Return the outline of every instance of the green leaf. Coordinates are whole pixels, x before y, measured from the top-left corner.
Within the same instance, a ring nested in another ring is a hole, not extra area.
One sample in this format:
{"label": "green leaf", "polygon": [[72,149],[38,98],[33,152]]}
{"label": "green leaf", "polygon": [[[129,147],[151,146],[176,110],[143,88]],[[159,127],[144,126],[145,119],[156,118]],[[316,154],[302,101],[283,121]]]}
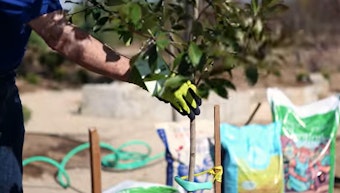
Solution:
{"label": "green leaf", "polygon": [[97,20],[96,25],[101,26],[105,25],[109,18],[110,17],[104,16],[106,17],[101,17],[101,18]]}
{"label": "green leaf", "polygon": [[164,84],[164,86],[174,90],[178,89],[180,86],[188,80],[189,79],[183,76],[177,75],[172,77],[171,77],[166,80]]}
{"label": "green leaf", "polygon": [[96,25],[92,28],[92,31],[96,33],[97,32],[101,30],[102,26]]}
{"label": "green leaf", "polygon": [[188,76],[192,75],[193,71],[192,65],[191,65],[187,54],[185,53],[184,52],[183,56],[180,61],[178,68],[178,72],[179,74],[184,76]]}
{"label": "green leaf", "polygon": [[249,84],[251,85],[255,85],[257,83],[259,75],[258,73],[258,69],[255,67],[249,66],[251,67],[247,67],[245,70],[245,74]]}
{"label": "green leaf", "polygon": [[260,19],[256,19],[254,26],[254,29],[253,27],[255,34],[258,36],[261,32],[262,34],[263,28],[263,24],[261,20]]}
{"label": "green leaf", "polygon": [[209,88],[210,88],[217,94],[221,97],[224,98],[228,98],[228,89],[231,89],[236,90],[236,88],[234,84],[228,80],[227,79],[217,78],[213,78],[211,79],[206,79],[205,81]]}
{"label": "green leaf", "polygon": [[198,91],[198,95],[203,98],[208,98],[209,94],[210,87],[205,83],[202,83],[197,86]]}
{"label": "green leaf", "polygon": [[117,6],[125,4],[126,2],[123,1],[125,0],[105,0],[104,3],[106,6]]}
{"label": "green leaf", "polygon": [[156,62],[158,57],[157,48],[155,44],[153,45],[151,45],[146,51],[143,55],[143,58],[147,59],[149,64],[150,64],[150,66],[154,64],[156,64]]}
{"label": "green leaf", "polygon": [[191,42],[189,46],[188,54],[191,62],[195,68],[198,65],[201,59],[203,53],[202,52],[199,47],[198,47],[196,43],[192,42]]}
{"label": "green leaf", "polygon": [[158,48],[161,48],[159,49],[164,50],[170,43],[170,41],[167,34],[165,33],[159,33],[156,38],[156,43]]}
{"label": "green leaf", "polygon": [[131,44],[133,40],[133,36],[131,32],[123,31],[125,32],[120,32],[120,39],[122,39],[126,46],[127,45],[131,45]]}
{"label": "green leaf", "polygon": [[226,88],[221,86],[217,86],[212,89],[216,92],[214,93],[218,94],[220,97],[224,98],[228,98],[228,92]]}
{"label": "green leaf", "polygon": [[98,20],[100,18],[101,14],[100,10],[98,9],[93,9],[92,12],[92,16],[94,20]]}
{"label": "green leaf", "polygon": [[140,21],[142,17],[142,11],[141,7],[137,4],[133,3],[134,4],[131,4],[129,16],[133,24],[138,24]]}
{"label": "green leaf", "polygon": [[233,89],[231,90],[236,90],[236,86],[230,81],[226,79],[218,78],[212,78],[214,79],[210,79],[209,82],[214,85],[217,85],[222,86],[226,88]]}
{"label": "green leaf", "polygon": [[142,79],[143,75],[139,72],[141,72],[140,69],[141,67],[143,71],[144,70],[142,73],[147,74],[150,72],[149,69],[143,69],[143,68],[142,64],[139,62],[140,58],[140,55],[139,54],[135,55],[130,59],[131,72],[130,73],[129,82],[133,83],[141,87],[146,90],[147,90],[147,88],[145,84],[144,85],[144,80]]}
{"label": "green leaf", "polygon": [[147,76],[144,80],[146,81],[150,81],[159,80],[165,79],[168,77],[166,75],[162,74],[151,74]]}
{"label": "green leaf", "polygon": [[180,24],[176,24],[172,26],[172,29],[175,30],[183,30],[186,28],[182,25]]}
{"label": "green leaf", "polygon": [[174,60],[173,65],[173,69],[175,69],[179,66],[183,59],[184,53],[181,53],[177,54],[175,59]]}
{"label": "green leaf", "polygon": [[201,22],[197,21],[196,20],[193,24],[193,28],[192,31],[194,36],[199,36],[203,34],[203,26]]}
{"label": "green leaf", "polygon": [[[143,16],[141,20],[142,26],[142,30],[147,31],[145,30],[153,29],[161,27],[162,26],[159,26],[157,18],[157,15],[153,14],[150,14]],[[152,30],[155,31],[161,31],[159,30]]]}
{"label": "green leaf", "polygon": [[254,14],[254,15],[258,15],[257,14],[259,10],[259,0],[251,0],[251,7]]}

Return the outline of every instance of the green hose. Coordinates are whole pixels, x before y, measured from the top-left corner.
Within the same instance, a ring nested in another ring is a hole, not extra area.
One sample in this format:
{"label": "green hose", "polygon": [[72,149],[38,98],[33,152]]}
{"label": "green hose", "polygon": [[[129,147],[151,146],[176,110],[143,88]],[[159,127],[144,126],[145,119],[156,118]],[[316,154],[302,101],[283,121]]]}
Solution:
{"label": "green hose", "polygon": [[[123,144],[116,149],[110,145],[106,143],[100,142],[100,148],[107,149],[113,153],[107,155],[102,158],[101,163],[103,167],[110,168],[116,170],[130,170],[140,168],[155,160],[159,159],[164,157],[164,152],[150,157],[151,152],[151,148],[146,142],[134,140]],[[60,163],[48,157],[44,156],[34,156],[23,160],[23,167],[33,162],[44,162],[50,164],[58,169],[57,174],[57,180],[60,185],[64,188],[68,188],[70,185],[70,177],[66,171],[65,167],[68,162],[73,156],[82,151],[89,148],[90,144],[88,142],[80,145],[76,147],[66,154]],[[124,151],[124,147],[142,145],[147,149],[147,153],[134,152],[130,152]]]}

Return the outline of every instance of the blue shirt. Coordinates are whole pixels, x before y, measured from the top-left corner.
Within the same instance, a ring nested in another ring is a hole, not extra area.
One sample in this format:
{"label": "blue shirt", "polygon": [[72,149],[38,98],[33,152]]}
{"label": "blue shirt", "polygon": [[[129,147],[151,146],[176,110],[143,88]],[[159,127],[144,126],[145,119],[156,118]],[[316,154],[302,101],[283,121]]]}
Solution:
{"label": "blue shirt", "polygon": [[5,74],[16,69],[21,62],[22,58],[23,58],[27,43],[31,32],[31,28],[26,24],[30,21],[44,14],[58,10],[62,9],[59,0],[0,0],[0,23],[2,26],[0,30],[0,75]]}

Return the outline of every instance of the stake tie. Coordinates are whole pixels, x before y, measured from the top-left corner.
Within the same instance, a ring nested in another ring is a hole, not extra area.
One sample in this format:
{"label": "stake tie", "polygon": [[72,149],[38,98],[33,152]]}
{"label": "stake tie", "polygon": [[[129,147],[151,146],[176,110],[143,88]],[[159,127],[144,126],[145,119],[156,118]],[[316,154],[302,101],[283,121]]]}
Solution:
{"label": "stake tie", "polygon": [[184,176],[180,177],[176,176],[175,179],[176,182],[183,188],[187,191],[191,192],[199,190],[208,189],[212,189],[214,180],[215,181],[222,182],[223,167],[221,166],[216,166],[212,168],[199,173],[194,174],[194,176],[199,176],[209,173],[207,174],[213,175],[213,180],[211,181],[199,183],[197,182],[192,182],[185,180],[188,179],[188,176]]}

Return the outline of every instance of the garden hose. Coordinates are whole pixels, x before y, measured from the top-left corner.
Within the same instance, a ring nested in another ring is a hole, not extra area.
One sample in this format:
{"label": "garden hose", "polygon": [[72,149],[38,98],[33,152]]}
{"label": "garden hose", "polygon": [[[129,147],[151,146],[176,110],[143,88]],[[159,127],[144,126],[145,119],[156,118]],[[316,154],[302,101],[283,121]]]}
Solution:
{"label": "garden hose", "polygon": [[[100,142],[100,148],[108,150],[113,153],[107,155],[102,158],[101,163],[103,167],[108,168],[115,170],[130,170],[140,168],[146,165],[155,160],[160,159],[164,157],[164,153],[160,153],[150,157],[151,151],[151,147],[146,143],[142,141],[135,140],[123,144],[117,148],[114,148],[110,145],[106,143]],[[23,160],[23,167],[33,162],[44,162],[50,164],[58,169],[57,174],[57,182],[64,188],[68,188],[70,185],[70,178],[65,168],[68,162],[73,156],[82,151],[89,148],[90,144],[88,142],[80,145],[76,147],[67,153],[60,163],[53,159],[45,156],[33,156]],[[136,145],[140,145],[144,146],[148,151],[145,153],[126,151],[124,149],[129,146],[134,146]]]}

